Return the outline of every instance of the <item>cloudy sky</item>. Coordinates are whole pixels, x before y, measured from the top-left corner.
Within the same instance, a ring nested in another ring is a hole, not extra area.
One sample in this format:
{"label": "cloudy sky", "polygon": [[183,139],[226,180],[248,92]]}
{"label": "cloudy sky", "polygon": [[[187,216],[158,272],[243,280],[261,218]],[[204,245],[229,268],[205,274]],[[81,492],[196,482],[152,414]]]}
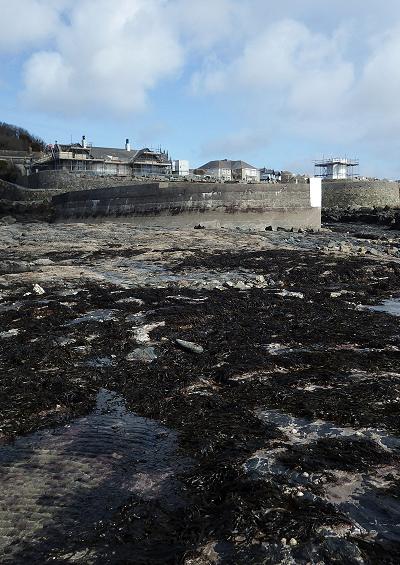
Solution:
{"label": "cloudy sky", "polygon": [[192,167],[215,158],[241,158],[255,165],[312,173],[312,161],[324,155],[343,155],[359,157],[361,174],[400,179],[400,1],[396,0],[81,0],[0,0],[1,27],[0,40],[0,120],[25,127],[49,142],[79,140],[83,134],[96,145],[122,147],[127,136],[134,147],[163,145],[176,158],[189,158]]}

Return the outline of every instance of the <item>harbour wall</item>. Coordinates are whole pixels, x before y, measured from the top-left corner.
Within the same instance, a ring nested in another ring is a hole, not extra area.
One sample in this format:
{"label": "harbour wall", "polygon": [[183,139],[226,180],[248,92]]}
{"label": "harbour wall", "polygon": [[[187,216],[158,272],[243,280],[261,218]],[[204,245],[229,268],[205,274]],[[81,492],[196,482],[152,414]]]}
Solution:
{"label": "harbour wall", "polygon": [[144,226],[189,227],[199,225],[212,228],[221,227],[233,228],[238,227],[265,231],[265,227],[304,228],[318,229],[321,225],[321,192],[319,179],[310,179],[310,183],[267,184],[166,182],[130,185],[70,192],[54,196],[53,203],[58,219],[111,218],[125,218],[137,225]]}
{"label": "harbour wall", "polygon": [[400,200],[399,183],[390,181],[354,180],[349,179],[347,180],[327,180],[322,181],[322,207],[326,209],[333,208],[346,209],[344,208],[363,207],[368,208],[389,206],[390,207],[400,206]]}

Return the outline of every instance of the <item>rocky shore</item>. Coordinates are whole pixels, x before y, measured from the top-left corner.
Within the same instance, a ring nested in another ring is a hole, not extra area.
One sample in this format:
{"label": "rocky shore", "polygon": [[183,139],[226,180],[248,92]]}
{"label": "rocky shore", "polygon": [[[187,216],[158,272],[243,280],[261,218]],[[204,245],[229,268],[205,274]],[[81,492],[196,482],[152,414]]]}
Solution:
{"label": "rocky shore", "polygon": [[0,226],[0,465],[0,550],[6,563],[73,563],[246,564],[397,563],[400,547],[400,465],[400,343],[398,309],[400,293],[400,232],[383,226],[344,222],[342,215],[318,233],[138,229],[122,222],[59,224],[4,221]]}
{"label": "rocky shore", "polygon": [[358,206],[359,207],[339,208],[340,207],[323,209],[322,215],[325,222],[348,222],[353,223],[358,222],[366,224],[371,224],[390,227],[391,229],[398,230],[400,229],[400,208],[396,207],[375,207],[371,208]]}

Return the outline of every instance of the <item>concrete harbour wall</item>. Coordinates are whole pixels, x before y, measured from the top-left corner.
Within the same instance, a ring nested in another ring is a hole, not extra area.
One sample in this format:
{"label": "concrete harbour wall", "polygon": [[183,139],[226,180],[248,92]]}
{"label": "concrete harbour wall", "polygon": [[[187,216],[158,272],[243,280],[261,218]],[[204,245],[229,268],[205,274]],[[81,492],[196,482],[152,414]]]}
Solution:
{"label": "concrete harbour wall", "polygon": [[294,184],[279,184],[201,183],[175,182],[170,184],[166,182],[133,185],[71,192],[55,196],[53,202],[58,218],[94,218],[115,217],[128,218],[135,224],[145,226],[164,226],[177,227],[201,225],[205,227],[246,227],[250,229],[263,230],[268,226],[294,228],[319,228],[321,224],[321,210],[318,198],[318,186],[315,192],[313,185],[308,183]]}
{"label": "concrete harbour wall", "polygon": [[348,180],[340,180],[336,181],[322,181],[322,208],[331,208],[364,207],[368,208],[390,206],[400,206],[399,183],[387,181],[376,181],[362,180],[358,181]]}

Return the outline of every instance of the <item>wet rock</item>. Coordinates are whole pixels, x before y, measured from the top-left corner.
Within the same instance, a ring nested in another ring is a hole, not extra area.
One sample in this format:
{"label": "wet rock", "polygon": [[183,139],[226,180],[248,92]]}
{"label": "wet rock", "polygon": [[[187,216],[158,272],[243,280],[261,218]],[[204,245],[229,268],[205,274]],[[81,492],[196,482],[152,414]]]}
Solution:
{"label": "wet rock", "polygon": [[176,339],[175,342],[180,348],[184,350],[189,351],[195,354],[200,354],[204,352],[204,348],[201,346],[192,342],[186,341],[187,340]]}
{"label": "wet rock", "polygon": [[99,357],[94,357],[86,361],[85,365],[95,368],[104,368],[111,367],[115,365],[115,360],[111,357],[103,357],[97,356]]}
{"label": "wet rock", "polygon": [[67,323],[66,325],[74,325],[86,322],[100,322],[100,323],[108,321],[114,321],[118,319],[116,315],[117,310],[98,309],[100,310],[95,310],[88,312],[80,317],[73,320]]}
{"label": "wet rock", "polygon": [[140,347],[135,349],[124,358],[128,361],[137,361],[146,363],[150,363],[157,359],[157,356],[154,347]]}

